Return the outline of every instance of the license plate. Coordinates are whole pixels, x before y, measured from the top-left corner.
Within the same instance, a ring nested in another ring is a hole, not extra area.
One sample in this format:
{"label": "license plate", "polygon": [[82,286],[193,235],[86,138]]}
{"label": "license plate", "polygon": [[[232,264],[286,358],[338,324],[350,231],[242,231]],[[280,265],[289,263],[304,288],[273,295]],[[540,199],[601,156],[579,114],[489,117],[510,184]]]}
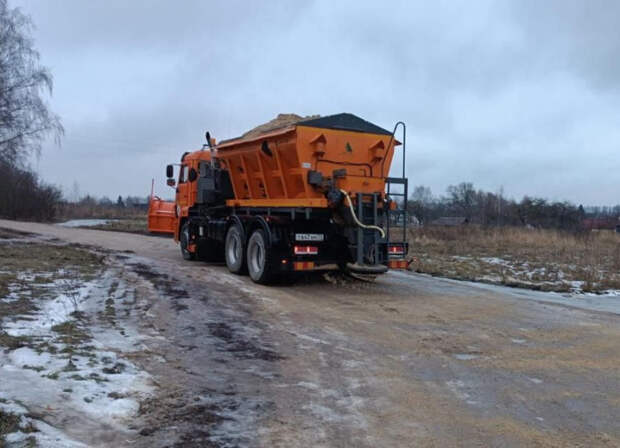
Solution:
{"label": "license plate", "polygon": [[295,236],[295,240],[298,241],[324,241],[324,235],[322,234],[308,233],[296,233]]}

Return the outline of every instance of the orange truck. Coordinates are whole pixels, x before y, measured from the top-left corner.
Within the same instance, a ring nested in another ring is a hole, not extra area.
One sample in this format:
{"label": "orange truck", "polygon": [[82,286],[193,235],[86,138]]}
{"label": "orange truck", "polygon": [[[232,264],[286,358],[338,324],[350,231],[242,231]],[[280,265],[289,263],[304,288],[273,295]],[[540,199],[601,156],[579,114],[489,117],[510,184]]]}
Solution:
{"label": "orange truck", "polygon": [[[224,261],[232,273],[249,275],[254,282],[267,283],[280,274],[318,269],[338,268],[353,273],[373,276],[384,273],[390,268],[407,268],[406,210],[399,208],[406,202],[408,182],[405,176],[405,124],[399,121],[391,132],[351,114],[343,114],[307,119],[256,134],[216,143],[207,132],[207,144],[200,150],[183,154],[175,181],[174,164],[166,167],[167,184],[176,189],[175,202],[167,202],[155,197],[151,198],[148,217],[149,231],[172,234],[185,260]],[[396,147],[401,144],[394,136],[400,124],[402,129],[402,177],[388,177]],[[399,234],[394,242],[389,236]]]}

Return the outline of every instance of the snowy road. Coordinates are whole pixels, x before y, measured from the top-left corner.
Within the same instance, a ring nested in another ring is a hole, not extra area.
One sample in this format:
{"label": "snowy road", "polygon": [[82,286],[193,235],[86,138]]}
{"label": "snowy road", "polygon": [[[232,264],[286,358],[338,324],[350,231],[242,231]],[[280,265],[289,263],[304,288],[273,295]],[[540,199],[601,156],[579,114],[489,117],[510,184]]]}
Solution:
{"label": "snowy road", "polygon": [[131,361],[152,377],[156,392],[142,404],[126,446],[280,446],[285,447],[330,446],[383,447],[418,446],[620,446],[620,322],[618,297],[570,297],[451,281],[405,273],[394,273],[381,277],[376,284],[330,282],[318,275],[274,287],[255,286],[245,277],[231,276],[224,267],[183,261],[172,241],[162,238],[0,220],[2,226],[127,253],[109,256],[141,281],[137,289],[143,309],[138,328],[149,331],[145,354]]}

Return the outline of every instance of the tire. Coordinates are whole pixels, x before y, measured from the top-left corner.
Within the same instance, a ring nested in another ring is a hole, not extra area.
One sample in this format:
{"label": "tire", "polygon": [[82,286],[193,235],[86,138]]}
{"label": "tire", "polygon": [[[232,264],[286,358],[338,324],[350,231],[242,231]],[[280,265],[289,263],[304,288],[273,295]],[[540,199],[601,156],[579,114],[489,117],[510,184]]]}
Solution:
{"label": "tire", "polygon": [[254,282],[261,284],[266,284],[272,279],[273,266],[272,259],[273,261],[272,250],[268,247],[266,237],[264,231],[261,229],[257,229],[252,234],[247,245],[247,255],[246,257],[249,275]]}
{"label": "tire", "polygon": [[195,260],[196,254],[189,251],[188,248],[190,238],[189,231],[189,225],[186,221],[181,229],[179,237],[180,246],[183,259],[188,260]]}
{"label": "tire", "polygon": [[243,237],[243,233],[238,225],[235,224],[230,227],[227,232],[225,242],[225,249],[224,251],[226,264],[230,272],[236,274],[243,274],[246,272],[245,253],[245,246]]}

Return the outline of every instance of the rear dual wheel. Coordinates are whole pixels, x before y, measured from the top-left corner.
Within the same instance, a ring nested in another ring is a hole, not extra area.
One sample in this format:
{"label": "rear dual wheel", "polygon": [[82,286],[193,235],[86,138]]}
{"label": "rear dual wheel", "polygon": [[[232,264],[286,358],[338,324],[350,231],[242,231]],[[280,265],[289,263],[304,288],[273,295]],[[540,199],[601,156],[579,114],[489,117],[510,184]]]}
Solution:
{"label": "rear dual wheel", "polygon": [[256,229],[252,234],[248,242],[247,253],[247,263],[249,275],[254,282],[262,284],[268,283],[272,279],[273,265],[273,256],[272,251],[268,244],[264,230],[260,229]]}
{"label": "rear dual wheel", "polygon": [[225,242],[225,258],[226,264],[230,272],[236,274],[242,274],[246,271],[245,254],[245,247],[242,229],[237,225],[232,225],[227,232]]}
{"label": "rear dual wheel", "polygon": [[234,225],[229,228],[226,236],[225,245],[225,258],[227,266],[230,272],[237,274],[243,274],[247,271],[254,282],[263,284],[268,282],[272,277],[272,260],[273,258],[272,251],[268,244],[264,230],[260,229],[254,230],[247,243],[247,248],[244,242],[243,233],[241,229],[238,225]]}

